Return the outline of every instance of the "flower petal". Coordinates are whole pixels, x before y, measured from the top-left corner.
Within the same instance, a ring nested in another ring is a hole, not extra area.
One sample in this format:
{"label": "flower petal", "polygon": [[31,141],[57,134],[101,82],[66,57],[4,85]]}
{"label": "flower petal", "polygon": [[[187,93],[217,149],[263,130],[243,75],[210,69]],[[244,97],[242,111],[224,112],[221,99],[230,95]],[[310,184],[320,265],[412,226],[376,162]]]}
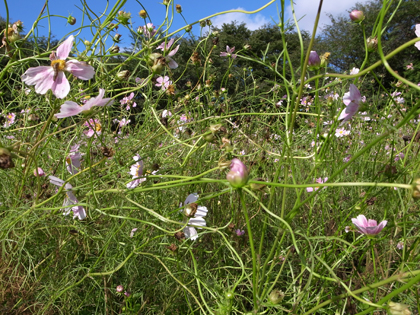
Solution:
{"label": "flower petal", "polygon": [[70,85],[65,75],[62,71],[59,71],[55,81],[53,79],[53,84],[51,88],[51,89],[53,93],[56,97],[61,99],[65,98],[68,94],[70,90]]}
{"label": "flower petal", "polygon": [[82,112],[83,108],[76,103],[71,101],[66,101],[65,103],[61,105],[60,110],[60,112],[54,115],[57,118],[62,118],[69,117],[77,115]]}
{"label": "flower petal", "polygon": [[22,81],[29,85],[35,85],[35,89],[36,93],[40,94],[44,94],[50,89],[51,89],[54,83],[53,76],[54,78],[54,69],[49,66],[38,66],[40,67],[35,67],[27,69],[27,70],[22,76]]}
{"label": "flower petal", "polygon": [[192,203],[198,200],[199,195],[197,193],[193,193],[189,195],[188,195],[184,203],[184,206],[188,204]]}
{"label": "flower petal", "polygon": [[64,68],[78,78],[84,80],[89,80],[93,78],[95,73],[95,69],[90,65],[85,62],[76,60],[70,60],[66,62],[66,68]]}
{"label": "flower petal", "polygon": [[186,238],[188,239],[195,240],[198,238],[198,234],[195,228],[187,226],[183,230],[184,233]]}
{"label": "flower petal", "polygon": [[75,36],[71,35],[57,48],[57,52],[56,55],[58,59],[64,60],[68,57],[73,45],[74,37]]}

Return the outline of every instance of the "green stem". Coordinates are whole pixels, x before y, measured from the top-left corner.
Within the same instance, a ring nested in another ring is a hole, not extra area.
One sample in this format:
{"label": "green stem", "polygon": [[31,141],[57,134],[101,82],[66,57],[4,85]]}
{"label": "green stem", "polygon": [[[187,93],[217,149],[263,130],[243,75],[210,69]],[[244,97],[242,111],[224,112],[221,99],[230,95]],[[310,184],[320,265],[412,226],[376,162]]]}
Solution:
{"label": "green stem", "polygon": [[258,309],[257,298],[257,294],[256,296],[257,290],[257,264],[257,260],[254,246],[252,230],[251,231],[251,226],[246,205],[242,190],[240,187],[238,190],[240,197],[242,205],[242,207],[246,222],[248,234],[251,252],[252,254],[253,269],[253,273],[252,277],[253,279],[252,286],[253,296],[254,310],[256,311]]}

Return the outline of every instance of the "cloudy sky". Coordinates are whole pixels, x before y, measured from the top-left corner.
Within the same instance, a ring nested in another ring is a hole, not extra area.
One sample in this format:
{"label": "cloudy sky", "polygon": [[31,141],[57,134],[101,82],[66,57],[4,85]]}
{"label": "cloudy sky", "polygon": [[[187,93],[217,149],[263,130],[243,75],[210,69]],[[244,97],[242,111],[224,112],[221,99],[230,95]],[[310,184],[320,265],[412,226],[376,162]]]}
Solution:
{"label": "cloudy sky", "polygon": [[[51,17],[51,33],[58,39],[62,39],[72,33],[76,35],[80,41],[92,39],[92,35],[87,27],[79,35],[76,30],[83,18],[82,10],[83,6],[80,0],[49,1],[49,11],[51,15],[56,15]],[[175,0],[176,4],[183,5],[183,14],[188,24],[216,13],[233,9],[250,11],[255,10],[269,2],[269,0]],[[232,21],[245,22],[250,30],[257,29],[267,23],[278,23],[278,8],[280,8],[280,1],[278,0],[260,12],[252,15],[241,13],[235,13],[225,14],[212,18],[214,25],[221,25]],[[8,1],[9,17],[10,21],[22,20],[25,27],[25,33],[29,30],[39,14],[45,1],[41,0]],[[294,0],[297,18],[303,17],[299,23],[301,29],[312,31],[318,4],[316,0]],[[366,0],[324,0],[320,22],[320,26],[330,23],[326,13],[339,14],[348,14],[347,11],[358,2],[366,2]],[[165,7],[160,0],[141,1],[147,10],[152,21],[156,25],[161,24],[165,16]],[[123,9],[132,13],[132,21],[134,30],[140,25],[144,25],[144,21],[137,14],[142,8],[136,0],[126,0]],[[86,0],[89,8],[97,14],[108,12],[118,0],[109,0],[109,7],[105,10],[108,1],[102,0]],[[48,35],[49,26],[48,20],[45,16],[38,24],[38,35]],[[176,13],[170,32],[186,25],[183,18]],[[121,28],[118,30],[123,36],[120,46],[129,45],[131,40],[128,36],[128,32]],[[66,17],[71,14],[78,20],[75,26],[67,25],[65,19],[59,17]],[[0,16],[5,18],[7,14],[3,2],[0,2]],[[288,2],[286,17],[291,17],[290,3]],[[196,24],[193,29],[194,34],[199,34],[200,29]],[[85,17],[85,26],[87,20]]]}

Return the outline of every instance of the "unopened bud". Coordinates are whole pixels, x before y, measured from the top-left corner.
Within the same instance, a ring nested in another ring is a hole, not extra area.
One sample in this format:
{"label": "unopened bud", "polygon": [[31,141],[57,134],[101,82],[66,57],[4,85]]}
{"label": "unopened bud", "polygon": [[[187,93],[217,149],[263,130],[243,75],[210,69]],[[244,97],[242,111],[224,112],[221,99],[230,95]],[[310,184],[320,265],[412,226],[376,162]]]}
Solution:
{"label": "unopened bud", "polygon": [[192,29],[192,25],[189,25],[185,28],[186,32],[190,32]]}
{"label": "unopened bud", "polygon": [[114,46],[112,47],[111,47],[110,51],[113,53],[118,53],[120,50],[119,46]]}
{"label": "unopened bud", "polygon": [[233,188],[238,188],[242,187],[247,184],[248,178],[248,171],[246,167],[239,159],[235,158],[231,160],[230,169],[230,173],[229,171],[226,177],[229,182]]}
{"label": "unopened bud", "polygon": [[186,205],[183,212],[185,216],[190,218],[194,217],[197,211],[198,205],[195,203],[191,203]]}
{"label": "unopened bud", "polygon": [[321,60],[320,67],[323,68],[327,67],[328,63],[329,55],[330,57],[331,53],[327,52],[325,53],[321,56]]}
{"label": "unopened bud", "polygon": [[90,41],[86,40],[85,39],[84,44],[85,46],[89,46],[91,44]]}
{"label": "unopened bud", "polygon": [[407,305],[399,303],[395,303],[391,301],[388,302],[389,310],[390,314],[395,315],[410,315],[412,314]]}
{"label": "unopened bud", "polygon": [[76,18],[72,16],[69,16],[67,19],[68,24],[73,25],[75,25],[76,21]]}
{"label": "unopened bud", "polygon": [[0,168],[2,169],[6,169],[15,167],[14,162],[13,164],[11,153],[8,149],[4,148],[0,148]]}
{"label": "unopened bud", "polygon": [[144,19],[147,17],[147,12],[144,10],[142,10],[139,12],[139,16]]}
{"label": "unopened bud", "polygon": [[144,28],[141,26],[140,25],[137,29],[137,34],[142,35],[144,34]]}
{"label": "unopened bud", "polygon": [[118,43],[119,41],[120,43],[120,40],[122,36],[123,35],[116,33],[118,34],[115,34],[113,38],[114,42]]}
{"label": "unopened bud", "polygon": [[221,129],[222,125],[223,124],[213,124],[215,125],[210,125],[209,130],[210,128],[210,131],[214,134],[216,133]]}
{"label": "unopened bud", "polygon": [[207,142],[212,143],[215,139],[214,135],[212,133],[210,134],[209,134],[205,136],[204,135],[204,140]]}
{"label": "unopened bud", "polygon": [[371,38],[370,36],[367,40],[367,48],[369,52],[373,52],[377,50],[377,48],[378,42],[377,37]]}
{"label": "unopened bud", "polygon": [[244,47],[245,50],[251,50],[252,49],[251,45],[247,44],[245,44]]}
{"label": "unopened bud", "polygon": [[130,72],[128,70],[124,70],[117,73],[117,78],[120,80],[127,80],[130,75]]}
{"label": "unopened bud", "polygon": [[206,21],[204,20],[202,21],[200,21],[200,25],[202,28],[206,26]]}
{"label": "unopened bud", "polygon": [[182,13],[182,9],[181,5],[177,4],[176,7],[176,12],[178,13]]}
{"label": "unopened bud", "polygon": [[120,23],[124,25],[128,25],[128,21],[131,17],[131,13],[130,12],[126,12],[121,10],[121,11],[118,12],[118,14],[117,18],[120,22]]}
{"label": "unopened bud", "polygon": [[209,26],[213,25],[212,24],[211,20],[209,19],[206,20],[206,25]]}
{"label": "unopened bud", "polygon": [[311,51],[309,56],[308,65],[309,69],[311,70],[315,70],[319,69],[319,68],[321,61],[319,56],[316,51]]}
{"label": "unopened bud", "polygon": [[420,199],[420,178],[418,178],[414,180],[412,185],[413,189],[412,197],[417,200],[418,199]]}
{"label": "unopened bud", "polygon": [[269,294],[268,298],[270,302],[274,304],[278,304],[282,301],[284,297],[284,293],[281,291],[277,289],[275,289]]}
{"label": "unopened bud", "polygon": [[363,21],[365,17],[363,11],[356,10],[352,10],[354,11],[351,11],[350,16],[351,20],[356,23],[359,23]]}
{"label": "unopened bud", "polygon": [[170,4],[171,0],[163,0],[163,4],[167,6]]}

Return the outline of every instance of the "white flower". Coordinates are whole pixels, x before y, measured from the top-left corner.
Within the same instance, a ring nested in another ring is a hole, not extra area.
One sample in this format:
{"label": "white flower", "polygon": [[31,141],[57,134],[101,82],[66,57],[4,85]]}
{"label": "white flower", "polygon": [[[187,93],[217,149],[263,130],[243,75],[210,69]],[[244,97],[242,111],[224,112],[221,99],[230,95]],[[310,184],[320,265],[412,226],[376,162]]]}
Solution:
{"label": "white flower", "polygon": [[355,67],[350,71],[350,75],[354,75],[359,73],[359,68],[355,68]]}
{"label": "white flower", "polygon": [[[207,215],[208,209],[204,206],[197,206],[195,213],[188,212],[190,208],[184,208],[184,214],[191,214],[191,216],[188,220],[188,224],[183,230],[184,234],[187,239],[196,240],[198,236],[197,230],[192,226],[206,226],[206,222],[203,218]],[[184,207],[189,204],[193,203],[198,200],[199,195],[196,193],[194,193],[189,195],[186,199],[184,203]],[[180,205],[182,208],[182,203]]]}
{"label": "white flower", "polygon": [[143,174],[143,162],[138,154],[132,158],[138,163],[136,163],[131,166],[129,174],[132,175],[134,180],[130,182],[125,186],[129,189],[131,189],[136,187],[142,182],[146,181],[146,178],[140,178]]}

